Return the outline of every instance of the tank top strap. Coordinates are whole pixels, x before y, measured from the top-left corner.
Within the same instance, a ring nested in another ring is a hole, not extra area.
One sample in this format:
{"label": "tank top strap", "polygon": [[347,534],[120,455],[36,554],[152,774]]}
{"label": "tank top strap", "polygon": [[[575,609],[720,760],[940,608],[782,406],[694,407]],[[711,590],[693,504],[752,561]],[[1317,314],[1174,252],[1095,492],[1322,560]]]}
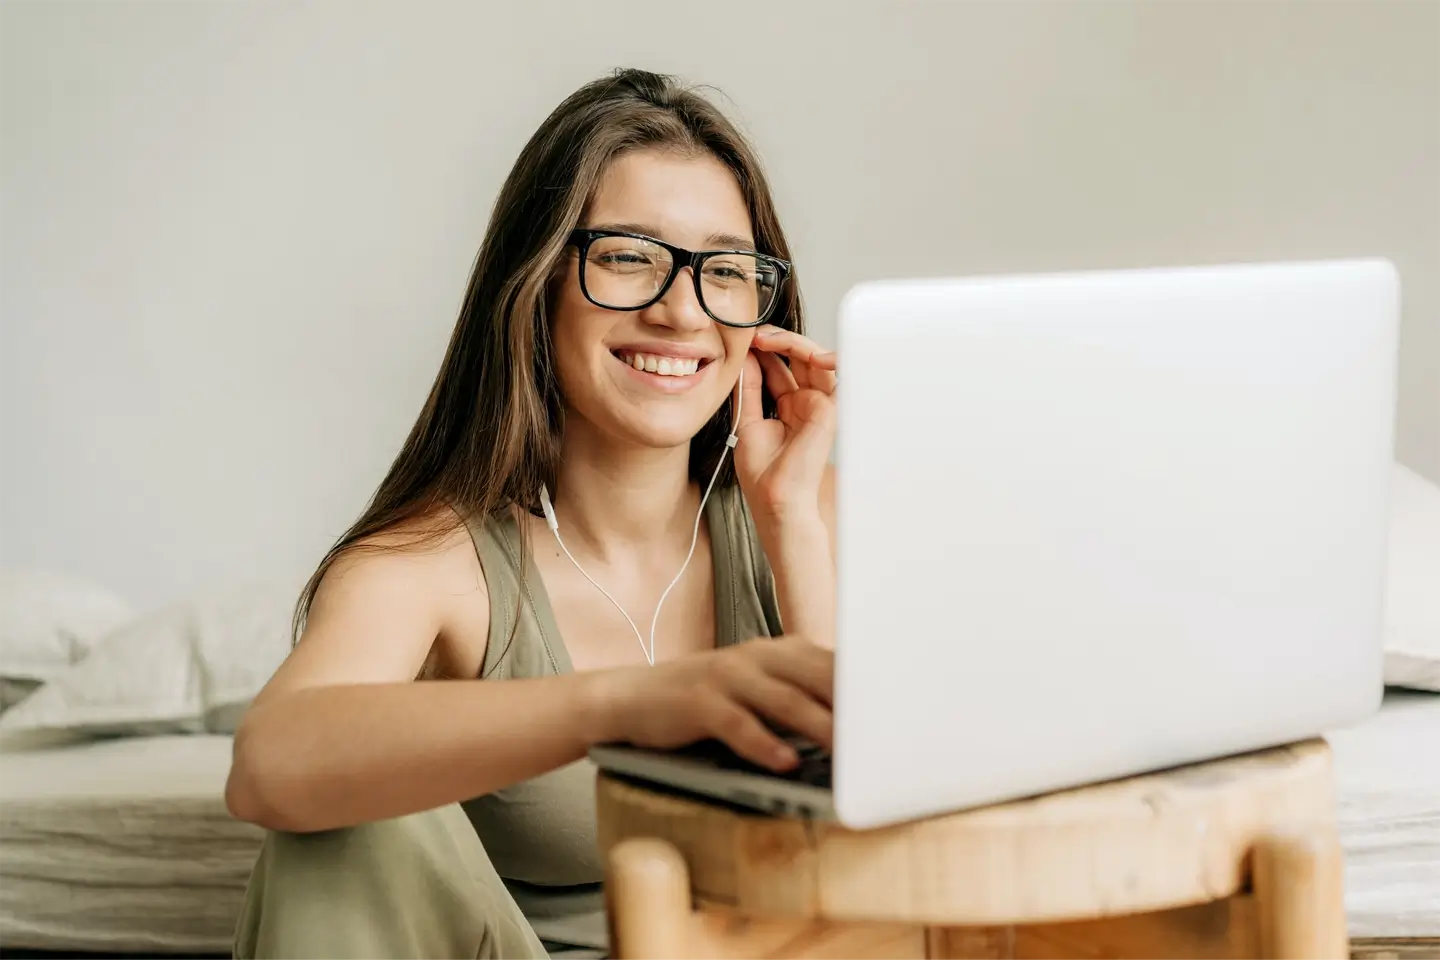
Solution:
{"label": "tank top strap", "polygon": [[513,516],[505,515],[486,518],[467,516],[466,521],[485,578],[490,607],[489,636],[481,677],[498,679],[530,678],[571,672],[572,666],[560,637],[549,601],[532,563],[522,564],[521,534]]}
{"label": "tank top strap", "polygon": [[715,567],[716,646],[725,646],[759,637],[778,637],[783,631],[776,596],[773,572],[761,546],[752,514],[737,484],[713,491],[706,509]]}
{"label": "tank top strap", "polygon": [[[521,532],[514,517],[508,514],[486,518],[467,516],[466,521],[486,581],[490,608],[489,637],[481,677],[498,679],[527,678],[569,673],[573,668],[547,594],[532,561],[522,562]],[[783,632],[772,569],[762,549],[752,514],[737,485],[713,490],[706,509],[714,573],[716,646],[726,646],[760,637],[778,636]]]}

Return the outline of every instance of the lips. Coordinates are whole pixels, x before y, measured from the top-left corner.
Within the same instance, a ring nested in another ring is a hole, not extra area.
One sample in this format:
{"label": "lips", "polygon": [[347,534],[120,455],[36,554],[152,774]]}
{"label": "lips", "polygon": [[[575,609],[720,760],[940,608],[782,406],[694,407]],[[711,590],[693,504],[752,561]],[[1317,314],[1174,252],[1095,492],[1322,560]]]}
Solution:
{"label": "lips", "polygon": [[707,358],[670,356],[623,349],[614,351],[616,358],[637,370],[665,377],[683,378],[695,375],[711,361]]}

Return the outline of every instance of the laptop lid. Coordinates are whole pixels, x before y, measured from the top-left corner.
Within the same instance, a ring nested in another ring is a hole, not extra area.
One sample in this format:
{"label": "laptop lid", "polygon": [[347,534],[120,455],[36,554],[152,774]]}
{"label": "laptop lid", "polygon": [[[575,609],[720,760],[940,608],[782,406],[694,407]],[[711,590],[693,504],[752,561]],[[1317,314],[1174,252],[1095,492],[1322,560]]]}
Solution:
{"label": "laptop lid", "polygon": [[838,445],[839,576],[835,800],[842,821],[862,828],[1304,738],[1365,715],[1381,696],[1381,613],[1386,499],[1392,454],[1398,278],[1385,261],[1347,261],[867,283],[850,291],[841,307],[838,338],[844,362]]}

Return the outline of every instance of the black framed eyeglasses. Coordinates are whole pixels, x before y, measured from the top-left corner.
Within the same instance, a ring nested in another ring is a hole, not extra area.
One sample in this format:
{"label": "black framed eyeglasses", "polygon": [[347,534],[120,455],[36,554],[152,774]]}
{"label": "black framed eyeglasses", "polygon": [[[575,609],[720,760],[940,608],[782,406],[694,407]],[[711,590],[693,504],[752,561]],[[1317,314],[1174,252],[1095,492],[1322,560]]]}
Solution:
{"label": "black framed eyeglasses", "polygon": [[579,250],[579,286],[589,302],[612,310],[635,311],[651,306],[665,295],[683,267],[691,266],[697,300],[714,321],[732,327],[754,327],[766,321],[779,301],[779,292],[791,266],[787,261],[753,251],[737,250],[690,251],[646,235],[606,230],[575,229],[569,239]]}

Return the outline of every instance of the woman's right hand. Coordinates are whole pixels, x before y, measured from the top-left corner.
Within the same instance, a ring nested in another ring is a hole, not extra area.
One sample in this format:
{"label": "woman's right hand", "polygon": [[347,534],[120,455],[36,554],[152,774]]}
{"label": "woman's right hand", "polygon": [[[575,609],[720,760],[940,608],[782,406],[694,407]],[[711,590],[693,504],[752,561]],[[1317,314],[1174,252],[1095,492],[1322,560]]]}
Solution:
{"label": "woman's right hand", "polygon": [[772,770],[785,771],[799,762],[794,750],[767,728],[767,723],[800,734],[828,748],[832,745],[833,652],[796,636],[769,640],[761,639],[650,666],[615,669],[596,677],[602,683],[606,739],[652,749],[672,749],[705,739],[720,740],[745,759]]}

